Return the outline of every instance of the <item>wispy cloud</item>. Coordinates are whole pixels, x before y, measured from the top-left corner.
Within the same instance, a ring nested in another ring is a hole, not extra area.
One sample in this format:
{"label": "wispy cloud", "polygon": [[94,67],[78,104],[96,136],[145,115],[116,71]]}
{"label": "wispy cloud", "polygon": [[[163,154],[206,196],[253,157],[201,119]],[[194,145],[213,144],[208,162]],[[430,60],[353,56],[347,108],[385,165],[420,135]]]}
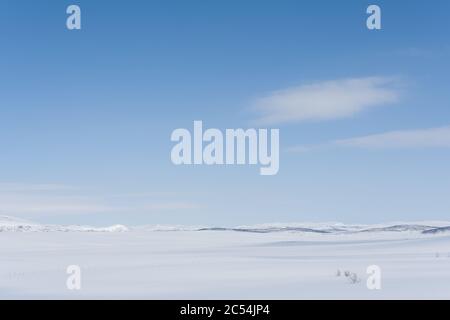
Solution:
{"label": "wispy cloud", "polygon": [[0,183],[0,215],[30,216],[73,215],[120,213],[135,213],[150,214],[162,212],[181,212],[200,208],[201,206],[197,204],[181,200],[183,195],[177,195],[172,192],[141,192],[122,194],[106,194],[92,188],[87,188],[75,187],[57,184],[34,184],[12,183]]}
{"label": "wispy cloud", "polygon": [[58,184],[39,184],[19,183],[0,183],[0,192],[33,192],[58,191],[62,191],[74,190],[76,187],[66,185]]}
{"label": "wispy cloud", "polygon": [[393,131],[384,133],[334,141],[333,145],[345,147],[353,147],[371,149],[402,148],[446,148],[450,147],[450,126],[443,127],[415,130]]}
{"label": "wispy cloud", "polygon": [[439,51],[439,53],[436,52],[427,48],[408,47],[410,48],[408,48],[402,49],[395,52],[394,54],[398,55],[398,56],[414,58],[430,58],[434,57],[443,51]]}
{"label": "wispy cloud", "polygon": [[408,47],[399,49],[392,52],[386,51],[381,52],[380,55],[387,57],[388,56],[396,56],[408,58],[425,58],[429,59],[436,58],[443,58],[447,57],[450,53],[450,45],[440,45],[431,48],[429,47]]}
{"label": "wispy cloud", "polygon": [[394,78],[384,77],[366,77],[364,78],[355,78],[341,79],[330,81],[319,82],[276,91],[265,97],[256,100],[254,104],[254,109],[260,116],[256,119],[257,123],[266,125],[305,121],[310,120],[326,120],[344,118],[353,116],[367,109],[395,102],[399,97],[399,93],[397,89],[398,80]]}
{"label": "wispy cloud", "polygon": [[378,149],[409,149],[432,148],[450,148],[450,126],[424,129],[391,131],[383,133],[343,139],[335,140],[327,143],[309,146],[296,146],[288,149],[288,151],[297,152],[304,152],[313,150],[317,150],[333,148],[343,148]]}
{"label": "wispy cloud", "polygon": [[148,205],[144,206],[144,209],[151,212],[156,211],[169,211],[188,210],[199,209],[202,207],[199,205],[194,203],[182,202],[169,202],[165,203],[155,203]]}
{"label": "wispy cloud", "polygon": [[94,199],[80,197],[76,197],[53,195],[40,195],[24,193],[16,194],[6,193],[8,194],[0,194],[0,214],[11,215],[21,215],[38,214],[47,215],[80,214],[88,214],[110,212],[118,209],[114,207],[109,206]]}
{"label": "wispy cloud", "polygon": [[101,200],[94,197],[90,197],[82,194],[82,190],[76,187],[62,184],[10,183],[0,183],[0,214],[11,215],[17,215],[42,214],[46,215],[61,214],[79,214],[108,212],[115,209]]}

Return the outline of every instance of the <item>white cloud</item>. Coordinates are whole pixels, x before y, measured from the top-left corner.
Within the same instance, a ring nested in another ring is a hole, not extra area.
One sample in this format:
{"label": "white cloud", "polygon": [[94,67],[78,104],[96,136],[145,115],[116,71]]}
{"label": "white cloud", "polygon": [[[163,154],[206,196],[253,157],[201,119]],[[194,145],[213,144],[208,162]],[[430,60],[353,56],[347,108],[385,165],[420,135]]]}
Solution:
{"label": "white cloud", "polygon": [[398,100],[399,94],[395,87],[397,82],[394,78],[380,77],[368,77],[364,78],[356,78],[342,79],[320,82],[276,91],[265,97],[258,99],[254,105],[254,110],[260,115],[257,121],[260,124],[277,124],[289,122],[296,122],[308,120],[326,120],[350,117],[369,108],[392,103]]}
{"label": "white cloud", "polygon": [[296,152],[304,152],[316,150],[320,150],[339,147],[344,148],[379,149],[394,149],[445,148],[450,148],[450,126],[441,127],[424,129],[392,131],[383,133],[337,140],[322,144],[305,146],[297,146],[289,148],[287,151]]}
{"label": "white cloud", "polygon": [[443,127],[415,130],[393,131],[385,133],[371,135],[346,139],[337,140],[332,143],[337,146],[348,147],[352,147],[372,149],[399,148],[446,148],[450,147],[450,126]]}
{"label": "white cloud", "polygon": [[123,194],[105,194],[94,189],[90,188],[77,188],[65,185],[51,184],[31,184],[9,183],[0,183],[0,215],[9,215],[26,216],[35,215],[39,216],[60,215],[73,215],[107,213],[143,213],[174,212],[198,209],[201,207],[194,203],[180,201],[176,195],[172,192],[147,192]]}
{"label": "white cloud", "polygon": [[0,214],[11,215],[43,214],[47,215],[60,214],[78,214],[93,213],[108,212],[115,209],[109,206],[101,200],[81,195],[78,189],[72,186],[57,184],[37,184],[15,183],[0,183]]}
{"label": "white cloud", "polygon": [[0,192],[34,192],[57,191],[63,191],[74,190],[76,187],[66,185],[56,184],[35,184],[15,183],[0,183]]}
{"label": "white cloud", "polygon": [[197,204],[193,203],[181,202],[168,202],[166,203],[155,203],[148,205],[146,205],[142,208],[149,211],[169,211],[188,210],[199,209],[202,207]]}
{"label": "white cloud", "polygon": [[91,199],[85,199],[73,197],[50,196],[23,194],[0,194],[0,214],[10,215],[21,214],[43,214],[47,215],[60,214],[84,214],[110,212],[116,209]]}

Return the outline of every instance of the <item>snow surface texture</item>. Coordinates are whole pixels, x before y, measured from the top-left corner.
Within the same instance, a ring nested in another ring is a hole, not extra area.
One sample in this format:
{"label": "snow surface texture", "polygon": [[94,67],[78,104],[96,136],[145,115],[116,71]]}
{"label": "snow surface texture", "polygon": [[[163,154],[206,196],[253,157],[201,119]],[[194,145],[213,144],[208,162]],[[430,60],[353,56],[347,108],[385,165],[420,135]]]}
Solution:
{"label": "snow surface texture", "polygon": [[[72,226],[47,226],[9,217],[0,217],[0,287],[0,299],[25,298],[89,299],[104,298],[173,299],[359,299],[450,299],[450,222],[397,223],[372,226],[364,225],[324,224],[272,224],[226,228],[162,226],[127,227],[119,225],[107,228]],[[81,269],[81,290],[69,290],[66,286],[68,265],[78,265]],[[368,290],[366,268],[371,265],[378,265],[381,269],[381,290]],[[345,276],[346,273],[357,275],[357,282]]]}

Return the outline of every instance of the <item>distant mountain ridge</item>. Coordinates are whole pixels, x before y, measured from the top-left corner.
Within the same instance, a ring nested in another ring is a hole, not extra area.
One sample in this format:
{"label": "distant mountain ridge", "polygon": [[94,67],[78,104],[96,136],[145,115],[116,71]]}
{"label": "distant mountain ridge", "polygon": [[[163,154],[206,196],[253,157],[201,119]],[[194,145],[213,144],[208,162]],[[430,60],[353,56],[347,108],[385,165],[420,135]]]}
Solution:
{"label": "distant mountain ridge", "polygon": [[95,227],[87,226],[69,225],[65,226],[61,225],[45,225],[32,222],[22,219],[12,217],[8,216],[0,216],[0,232],[125,232],[129,230],[126,226],[122,225],[116,225],[105,227]]}
{"label": "distant mountain ridge", "polygon": [[98,227],[75,225],[63,225],[41,224],[18,218],[7,216],[0,216],[0,232],[126,232],[132,230],[136,231],[159,232],[174,232],[178,231],[213,232],[227,231],[236,232],[259,233],[269,233],[286,232],[303,234],[346,234],[369,233],[396,233],[403,232],[407,233],[434,234],[450,233],[450,222],[445,222],[439,221],[433,222],[409,223],[405,222],[399,223],[391,223],[372,225],[332,223],[282,223],[262,224],[251,226],[223,227],[190,226],[170,225],[142,226],[130,227],[120,224],[104,227]]}
{"label": "distant mountain ridge", "polygon": [[440,227],[434,228],[427,230],[425,230],[421,233],[426,234],[431,234],[446,233],[450,233],[450,226],[446,226],[448,227]]}

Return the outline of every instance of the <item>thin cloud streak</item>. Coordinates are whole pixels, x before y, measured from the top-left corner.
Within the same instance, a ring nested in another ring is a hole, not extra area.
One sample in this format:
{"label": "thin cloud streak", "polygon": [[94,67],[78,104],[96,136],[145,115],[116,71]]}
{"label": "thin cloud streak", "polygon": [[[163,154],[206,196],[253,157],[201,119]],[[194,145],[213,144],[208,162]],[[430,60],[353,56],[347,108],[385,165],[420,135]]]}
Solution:
{"label": "thin cloud streak", "polygon": [[450,148],[450,126],[443,126],[445,127],[440,127],[424,129],[408,130],[400,130],[352,138],[335,140],[327,143],[314,145],[294,146],[286,150],[290,152],[305,152],[322,150],[336,148],[353,148],[373,150],[394,149],[410,149],[433,148]]}
{"label": "thin cloud streak", "polygon": [[32,215],[36,216],[45,215],[76,215],[97,214],[120,213],[140,213],[179,212],[202,208],[198,204],[181,200],[179,195],[168,192],[148,192],[124,194],[120,195],[112,194],[111,195],[95,192],[91,189],[84,190],[80,188],[73,188],[63,185],[41,184],[0,183],[0,215],[10,215],[27,216]]}
{"label": "thin cloud streak", "polygon": [[390,77],[367,77],[363,78],[351,78],[320,82],[286,89],[273,92],[267,96],[256,100],[252,109],[260,116],[256,119],[257,124],[268,125],[308,121],[312,120],[316,121],[337,119],[351,117],[366,110],[371,108],[388,104],[398,101],[400,95],[397,88],[399,82],[398,79]]}

